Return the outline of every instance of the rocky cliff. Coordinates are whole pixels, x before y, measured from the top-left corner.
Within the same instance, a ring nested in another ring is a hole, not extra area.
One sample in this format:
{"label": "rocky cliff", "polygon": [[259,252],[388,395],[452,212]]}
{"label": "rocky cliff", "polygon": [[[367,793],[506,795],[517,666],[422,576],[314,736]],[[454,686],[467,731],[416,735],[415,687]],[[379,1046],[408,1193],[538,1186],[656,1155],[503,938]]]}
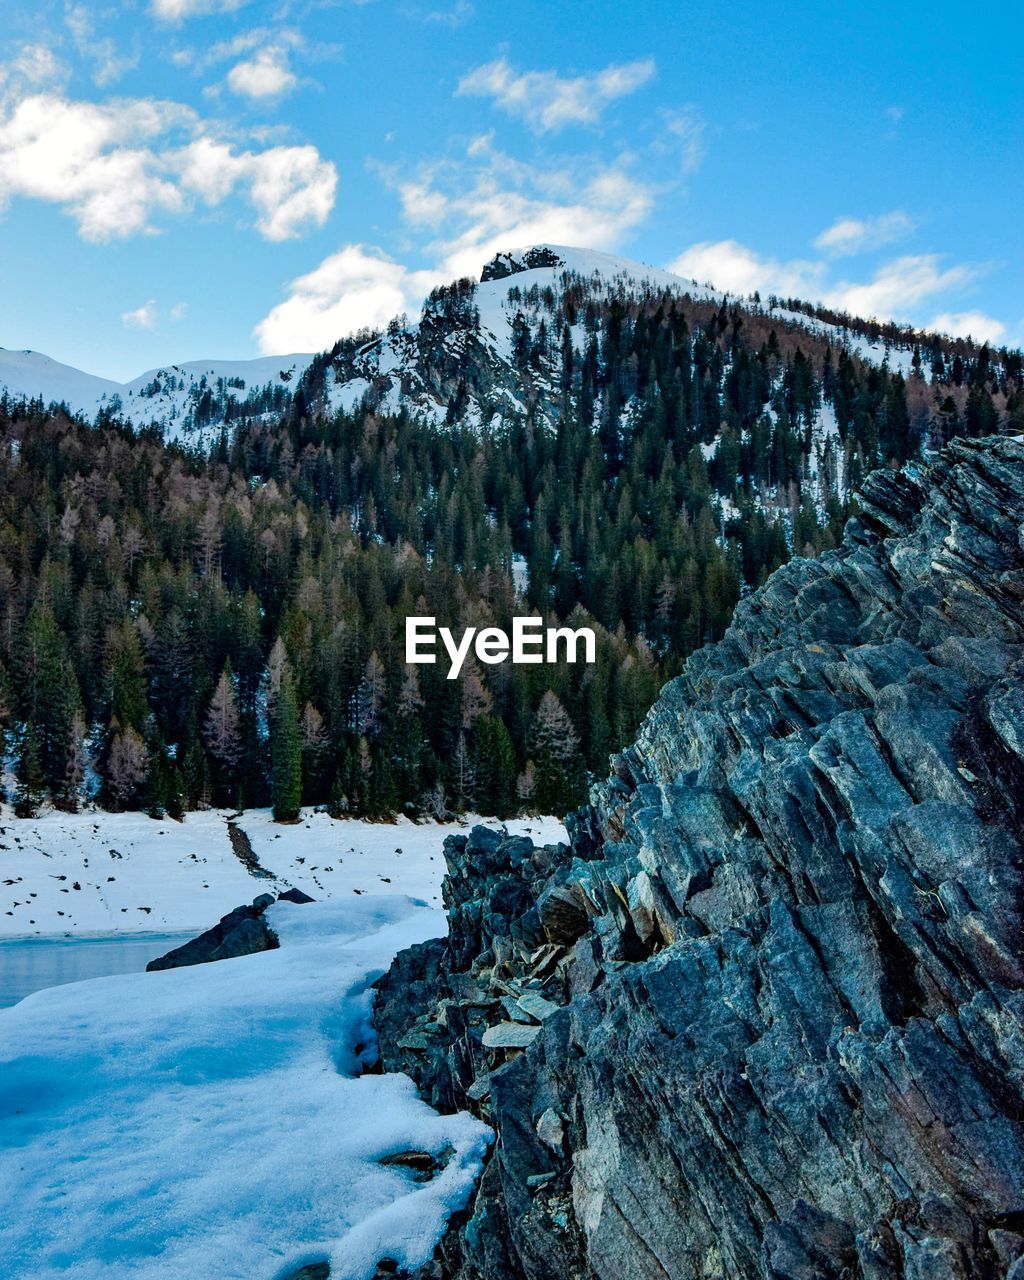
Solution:
{"label": "rocky cliff", "polygon": [[788,564],[739,607],[725,640],[692,656],[572,827],[572,847],[542,848],[480,829],[447,842],[450,938],[405,952],[380,984],[376,1017],[385,1067],[407,1070],[440,1107],[473,1109],[495,1127],[496,1144],[470,1215],[450,1229],[434,1272],[467,1280],[690,1280],[697,1277],[882,1278],[1024,1277],[1024,970],[1021,933],[1024,788],[1024,447],[1005,440],[954,444],[932,465],[872,476],[838,553]]}

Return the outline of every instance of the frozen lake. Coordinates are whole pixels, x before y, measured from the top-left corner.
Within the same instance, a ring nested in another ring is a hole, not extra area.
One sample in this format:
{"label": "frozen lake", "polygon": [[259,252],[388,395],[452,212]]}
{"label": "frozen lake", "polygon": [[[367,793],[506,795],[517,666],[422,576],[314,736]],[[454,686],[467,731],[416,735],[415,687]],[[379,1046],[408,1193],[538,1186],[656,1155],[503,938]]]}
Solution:
{"label": "frozen lake", "polygon": [[91,937],[46,937],[0,941],[0,1007],[11,1006],[36,990],[98,977],[144,971],[147,963],[197,934],[197,930],[146,934],[114,934]]}

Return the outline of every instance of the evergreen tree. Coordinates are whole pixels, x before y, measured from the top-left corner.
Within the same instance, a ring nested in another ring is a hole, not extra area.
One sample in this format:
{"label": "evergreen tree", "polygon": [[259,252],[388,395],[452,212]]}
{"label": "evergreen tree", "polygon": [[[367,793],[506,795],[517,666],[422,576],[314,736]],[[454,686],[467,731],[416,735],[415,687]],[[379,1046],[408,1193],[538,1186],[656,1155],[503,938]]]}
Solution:
{"label": "evergreen tree", "polygon": [[516,780],[517,776],[514,746],[505,723],[497,716],[485,715],[477,721],[474,731],[474,769],[476,780],[476,802],[478,811],[484,815],[503,819],[513,816],[517,812]]}
{"label": "evergreen tree", "polygon": [[533,724],[530,745],[536,772],[535,802],[539,811],[561,816],[583,802],[585,780],[579,757],[579,738],[565,708],[550,688],[542,697]]}
{"label": "evergreen tree", "polygon": [[302,746],[298,711],[293,680],[286,670],[281,678],[271,735],[272,763],[272,799],[274,820],[278,822],[293,822],[298,819],[302,796]]}
{"label": "evergreen tree", "polygon": [[86,726],[81,711],[76,710],[68,727],[68,739],[66,748],[64,776],[60,787],[55,790],[54,799],[56,807],[67,812],[78,812],[82,800],[86,769],[86,752],[85,748]]}
{"label": "evergreen tree", "polygon": [[26,818],[36,816],[44,791],[44,779],[40,763],[38,737],[34,724],[29,722],[24,727],[20,736],[16,769],[16,787],[14,797],[14,810],[17,817]]}

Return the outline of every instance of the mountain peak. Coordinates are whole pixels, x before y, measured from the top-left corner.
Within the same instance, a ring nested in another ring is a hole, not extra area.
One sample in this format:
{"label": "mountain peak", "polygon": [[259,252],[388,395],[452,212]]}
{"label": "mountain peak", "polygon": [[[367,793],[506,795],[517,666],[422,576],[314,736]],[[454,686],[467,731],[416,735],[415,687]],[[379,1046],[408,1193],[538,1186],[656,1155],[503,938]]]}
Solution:
{"label": "mountain peak", "polygon": [[482,284],[534,269],[545,268],[557,268],[565,265],[562,257],[549,246],[535,246],[522,250],[499,253],[483,267],[479,280]]}

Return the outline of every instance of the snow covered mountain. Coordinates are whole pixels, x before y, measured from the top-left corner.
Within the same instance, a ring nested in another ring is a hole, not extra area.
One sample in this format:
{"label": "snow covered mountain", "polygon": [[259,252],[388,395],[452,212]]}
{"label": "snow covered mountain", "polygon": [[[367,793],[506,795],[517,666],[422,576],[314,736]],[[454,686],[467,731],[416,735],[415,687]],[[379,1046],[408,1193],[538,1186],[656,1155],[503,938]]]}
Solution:
{"label": "snow covered mountain", "polygon": [[[558,401],[558,336],[551,319],[556,312],[580,313],[570,328],[574,354],[582,356],[596,322],[585,313],[617,299],[626,302],[669,293],[717,307],[737,299],[668,271],[603,253],[549,244],[500,254],[484,266],[479,282],[464,280],[436,289],[425,302],[419,322],[406,326],[393,321],[385,333],[371,339],[345,338],[329,353],[311,362],[307,375],[308,393],[324,411],[352,410],[365,400],[385,413],[405,410],[434,422],[466,421],[483,426],[525,409],[524,389],[537,404],[541,417],[552,417]],[[914,343],[900,346],[771,302],[763,307],[784,327],[802,328],[867,361],[906,373],[911,367]]]}
{"label": "snow covered mountain", "polygon": [[35,351],[11,351],[0,348],[0,391],[14,399],[41,400],[44,405],[63,404],[73,413],[92,420],[101,414],[130,419],[136,427],[158,427],[167,439],[181,439],[203,445],[226,424],[241,416],[279,415],[290,401],[293,388],[313,358],[309,355],[290,355],[238,361],[203,360],[151,370],[123,384],[78,370]]}
{"label": "snow covered mountain", "polygon": [[[617,298],[626,301],[669,292],[719,307],[728,296],[659,268],[598,252],[544,244],[496,256],[481,272],[480,281],[461,280],[435,290],[425,302],[419,320],[409,325],[395,319],[381,335],[343,337],[331,351],[318,356],[295,354],[242,361],[205,360],[161,367],[122,384],[80,371],[34,351],[0,350],[0,389],[12,397],[59,403],[90,420],[101,414],[126,417],[138,427],[158,427],[166,437],[203,445],[237,419],[279,415],[291,402],[300,384],[307,402],[326,411],[353,410],[363,402],[387,412],[405,411],[431,422],[464,421],[479,426],[526,410],[524,390],[543,418],[558,405],[558,336],[551,323],[554,309],[579,313],[571,329],[573,347],[580,356],[595,325],[586,312]],[[764,305],[781,326],[803,328],[871,362],[908,372],[914,343],[900,346],[783,306]]]}

